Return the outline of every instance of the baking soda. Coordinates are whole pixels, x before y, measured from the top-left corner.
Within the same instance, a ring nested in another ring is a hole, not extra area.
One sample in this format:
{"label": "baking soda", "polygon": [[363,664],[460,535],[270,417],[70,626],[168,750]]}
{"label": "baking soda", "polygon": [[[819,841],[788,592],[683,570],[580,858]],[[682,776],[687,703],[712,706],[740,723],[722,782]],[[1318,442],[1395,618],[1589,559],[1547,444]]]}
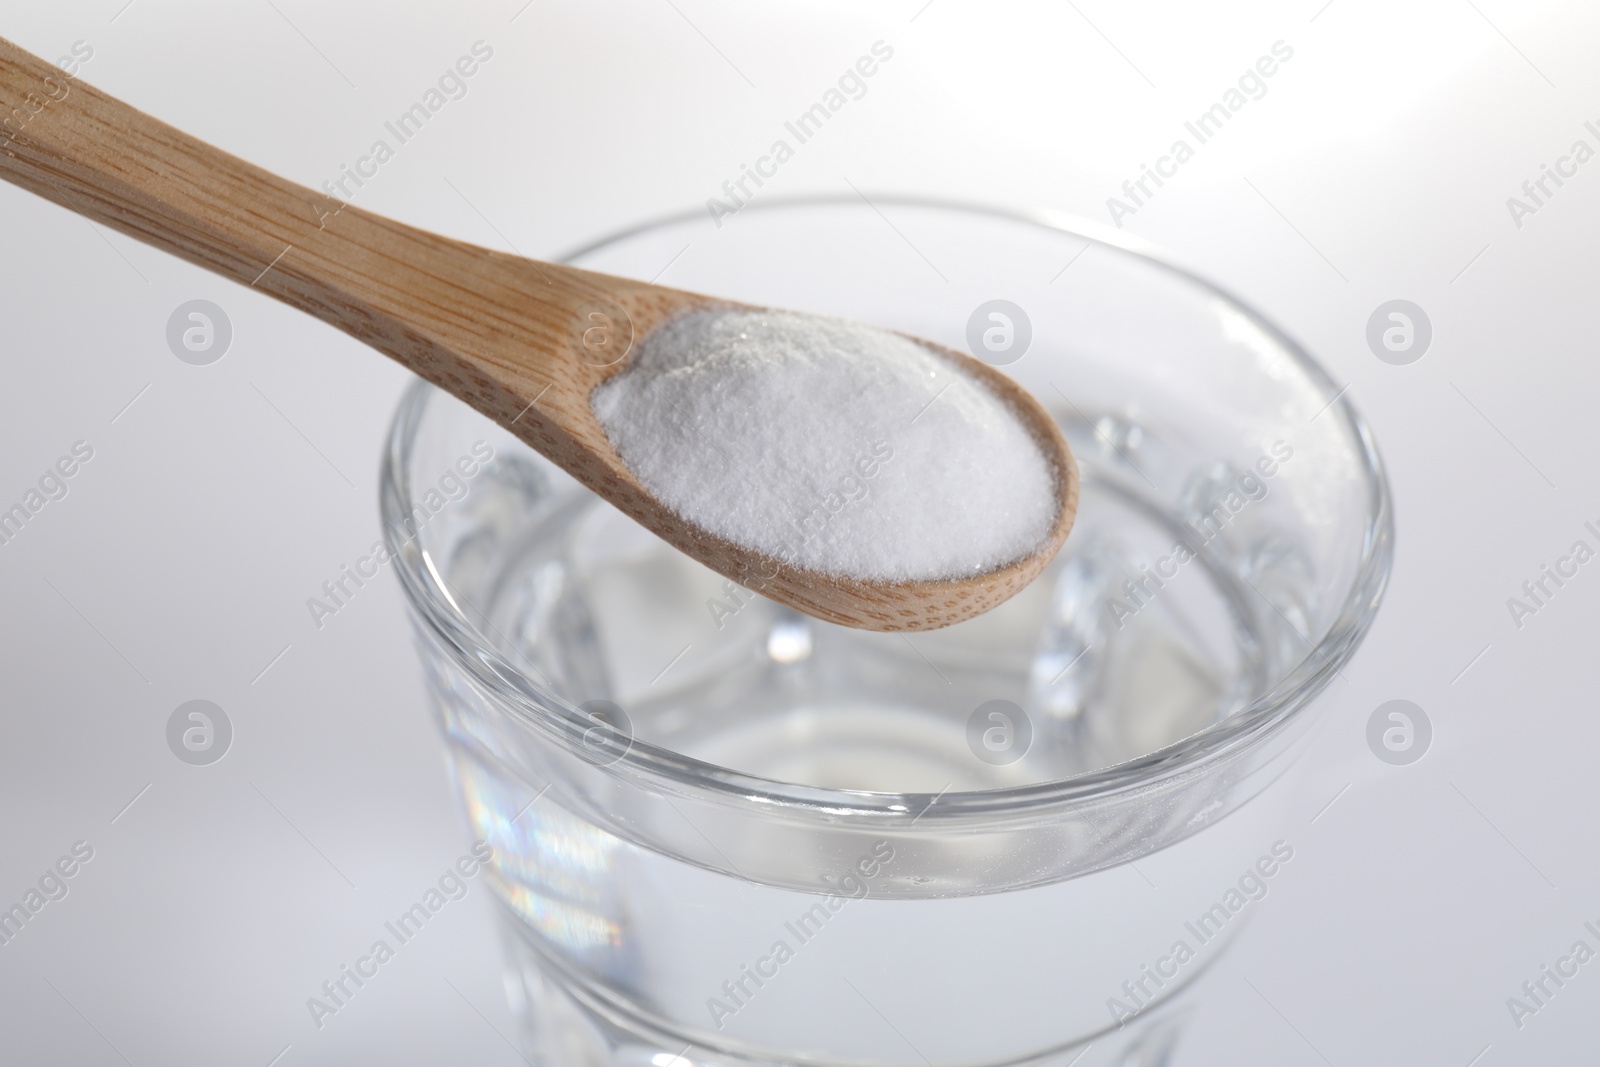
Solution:
{"label": "baking soda", "polygon": [[1054,466],[1007,404],[944,357],[905,337],[865,324],[789,312],[710,310],[684,313],[647,336],[627,368],[594,390],[590,402],[614,447],[644,487],[688,522],[787,564],[844,578],[891,581],[946,579],[982,574],[1031,554],[1052,530],[1058,509]]}

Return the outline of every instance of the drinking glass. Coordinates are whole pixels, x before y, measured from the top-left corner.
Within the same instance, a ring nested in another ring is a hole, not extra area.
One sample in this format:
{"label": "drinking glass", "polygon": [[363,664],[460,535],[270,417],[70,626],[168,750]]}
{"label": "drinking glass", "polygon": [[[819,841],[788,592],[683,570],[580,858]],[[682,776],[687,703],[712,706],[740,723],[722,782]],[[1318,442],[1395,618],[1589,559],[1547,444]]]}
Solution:
{"label": "drinking glass", "polygon": [[1392,518],[1384,472],[1369,430],[1335,383],[1295,342],[1243,303],[1117,234],[1052,216],[879,197],[748,205],[731,219],[689,214],[599,241],[568,258],[575,265],[766,305],[860,319],[970,350],[1016,377],[1058,418],[1082,470],[1077,527],[1048,570],[1001,608],[945,630],[907,635],[853,631],[806,617],[732,584],[650,535],[502,429],[426,384],[412,387],[395,419],[382,478],[382,519],[416,625],[419,651],[470,825],[495,849],[489,872],[507,934],[512,993],[532,1060],[566,1067],[1166,1063],[1198,982],[1295,855],[1279,802],[1251,803],[1303,750],[1318,695],[1354,652],[1376,612],[1391,562]]}

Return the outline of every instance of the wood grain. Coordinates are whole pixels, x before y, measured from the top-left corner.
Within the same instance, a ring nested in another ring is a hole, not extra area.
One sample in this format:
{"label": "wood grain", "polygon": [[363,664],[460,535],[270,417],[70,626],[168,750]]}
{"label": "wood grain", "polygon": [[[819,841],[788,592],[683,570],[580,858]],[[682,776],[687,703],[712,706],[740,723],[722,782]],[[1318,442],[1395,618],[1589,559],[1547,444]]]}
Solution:
{"label": "wood grain", "polygon": [[989,573],[959,580],[890,583],[841,580],[767,558],[685,522],[641,487],[612,446],[589,406],[590,391],[628,363],[613,357],[631,333],[632,347],[662,322],[688,309],[740,305],[656,285],[495,252],[386,219],[293,183],[176,130],[0,38],[0,176],[61,206],[281,300],[363,341],[496,421],[663,539],[731,579],[816,617],[875,630],[923,630],[946,626],[985,611],[1019,591],[1048,563],[1071,529],[1079,492],[1076,466],[1053,418],[1005,375],[960,353],[926,343],[1011,404],[1055,463],[1060,506],[1057,524],[1038,553]]}

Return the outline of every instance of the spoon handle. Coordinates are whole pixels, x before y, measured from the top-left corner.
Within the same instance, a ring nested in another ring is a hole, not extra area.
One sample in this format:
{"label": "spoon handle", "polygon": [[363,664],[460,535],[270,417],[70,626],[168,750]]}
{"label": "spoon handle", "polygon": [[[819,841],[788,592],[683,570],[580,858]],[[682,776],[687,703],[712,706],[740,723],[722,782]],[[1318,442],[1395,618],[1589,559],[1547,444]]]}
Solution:
{"label": "spoon handle", "polygon": [[[225,153],[103,93],[6,40],[0,42],[0,176],[62,206],[240,282],[307,303],[328,296],[305,285],[330,241],[318,217],[329,199]],[[301,249],[295,274],[284,271],[270,279],[269,266]]]}
{"label": "spoon handle", "polygon": [[[95,221],[270,295],[338,327],[492,414],[511,402],[493,372],[494,354],[484,342],[507,326],[493,310],[512,300],[520,311],[516,328],[534,353],[563,351],[581,306],[614,293],[619,280],[496,253],[386,219],[270,173],[155,119],[0,37],[0,177]],[[518,369],[536,388],[561,375],[554,360],[524,362]]]}

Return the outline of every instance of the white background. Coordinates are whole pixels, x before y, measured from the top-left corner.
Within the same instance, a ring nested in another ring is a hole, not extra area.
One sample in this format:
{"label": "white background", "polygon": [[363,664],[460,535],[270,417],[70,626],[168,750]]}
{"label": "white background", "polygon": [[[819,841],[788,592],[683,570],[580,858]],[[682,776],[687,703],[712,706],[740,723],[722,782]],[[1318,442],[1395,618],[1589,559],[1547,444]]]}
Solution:
{"label": "white background", "polygon": [[[1590,162],[1519,229],[1505,201],[1600,119],[1600,12],[1576,3],[1348,0],[1225,4],[826,3],[749,5],[701,1],[392,3],[5,0],[0,34],[51,60],[88,41],[83,78],[197,136],[309,186],[335,174],[479,38],[496,52],[455,100],[357,196],[363,207],[482,244],[545,257],[624,224],[702,204],[879,38],[896,50],[869,88],[767,186],[766,195],[877,190],[1053,208],[1106,223],[1109,197],[1280,39],[1293,60],[1125,226],[1262,308],[1323,361],[1374,426],[1398,499],[1399,551],[1385,606],[1364,648],[1326,696],[1314,752],[1274,801],[1304,808],[1296,857],[1219,973],[1186,1045],[1193,1063],[1492,1065],[1562,1062],[1596,1046],[1600,963],[1590,964],[1519,1030],[1505,1001],[1600,919],[1600,865],[1594,860],[1598,562],[1517,629],[1505,601],[1600,519],[1594,301],[1600,162]],[[9,905],[79,838],[96,856],[0,955],[0,1062],[103,1064],[515,1063],[492,914],[480,883],[320,1032],[303,1001],[466,848],[392,576],[371,585],[318,632],[304,600],[379,537],[375,484],[380,444],[407,374],[330,327],[0,184],[0,507],[9,507],[80,438],[95,456],[0,554],[0,900]],[[200,696],[226,708],[237,734],[223,762],[195,769],[172,757],[162,731],[176,705]],[[1416,301],[1433,321],[1433,347],[1409,367],[1380,363],[1363,339],[1369,313],[1393,297]],[[1391,768],[1366,749],[1366,717],[1394,697],[1422,705],[1436,733],[1422,762]],[[167,316],[194,297],[224,306],[236,335],[221,363],[189,367],[166,349]]]}

